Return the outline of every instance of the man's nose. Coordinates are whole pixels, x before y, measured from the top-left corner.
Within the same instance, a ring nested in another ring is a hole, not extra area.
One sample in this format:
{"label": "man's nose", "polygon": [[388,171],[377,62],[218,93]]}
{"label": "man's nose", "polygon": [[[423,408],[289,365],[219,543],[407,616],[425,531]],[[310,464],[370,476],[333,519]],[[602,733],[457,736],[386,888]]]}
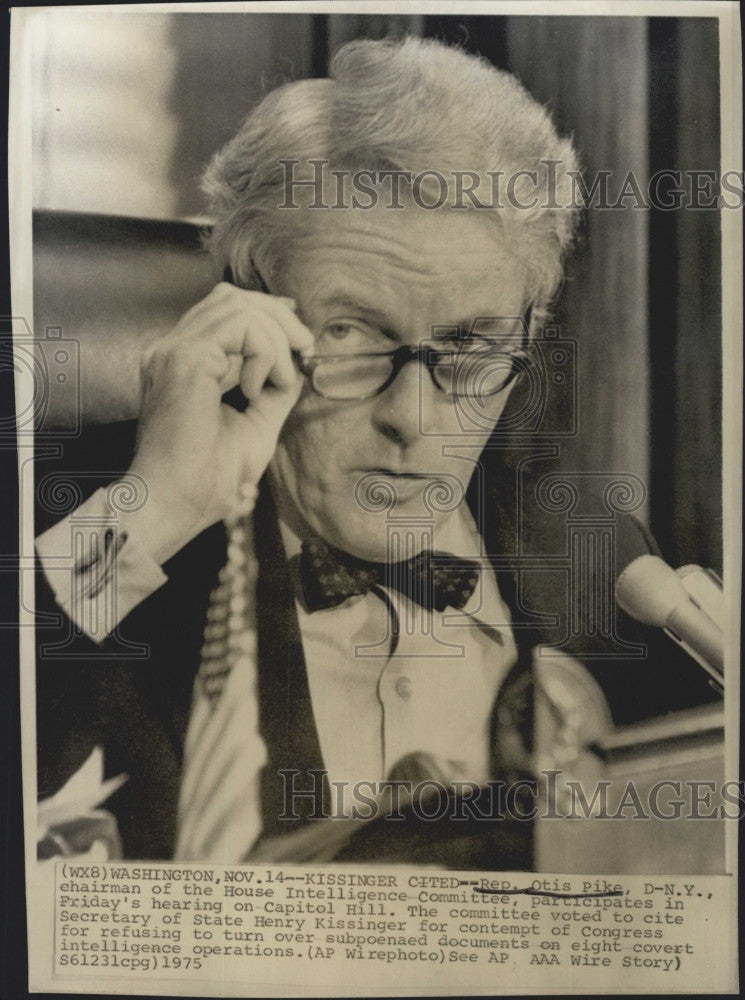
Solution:
{"label": "man's nose", "polygon": [[402,444],[410,444],[417,438],[431,430],[434,424],[438,402],[437,396],[442,395],[434,384],[432,379],[421,362],[411,361],[403,366],[390,386],[376,399],[373,417],[374,423],[387,436]]}

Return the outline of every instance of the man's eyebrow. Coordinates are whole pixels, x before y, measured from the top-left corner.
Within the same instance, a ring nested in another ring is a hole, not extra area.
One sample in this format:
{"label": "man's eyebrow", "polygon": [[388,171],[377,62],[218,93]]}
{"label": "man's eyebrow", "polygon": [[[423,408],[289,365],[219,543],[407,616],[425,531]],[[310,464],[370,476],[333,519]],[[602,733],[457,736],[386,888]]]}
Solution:
{"label": "man's eyebrow", "polygon": [[[372,304],[353,297],[342,291],[334,292],[319,297],[312,307],[313,310],[340,309],[373,322],[385,332],[392,332],[397,326],[395,314],[387,311],[384,305]],[[481,324],[500,323],[507,321],[515,321],[516,329],[511,333],[519,333],[520,329],[517,325],[525,317],[497,315],[492,311],[481,310],[459,320],[446,320],[434,323],[432,332],[439,338],[445,339],[467,335],[479,336]]]}
{"label": "man's eyebrow", "polygon": [[379,319],[387,318],[385,312],[380,307],[367,304],[363,301],[353,298],[346,294],[342,293],[332,293],[318,299],[314,305],[316,309],[339,308],[346,310],[352,313],[361,314]]}
{"label": "man's eyebrow", "polygon": [[366,303],[365,301],[351,297],[345,293],[332,293],[327,296],[323,296],[311,305],[311,313],[322,313],[330,309],[339,310],[354,317],[358,317],[373,326],[388,337],[395,337],[398,324],[395,313],[387,311],[384,306]]}
{"label": "man's eyebrow", "polygon": [[[392,331],[396,325],[396,316],[377,305],[370,305],[360,300],[354,299],[345,294],[335,294],[319,299],[317,306],[323,309],[334,308],[339,308],[372,321],[386,333]],[[461,336],[461,331],[471,332],[472,325],[477,324],[484,314],[483,313],[460,321],[445,321],[434,324],[438,335],[444,339]]]}
{"label": "man's eyebrow", "polygon": [[505,323],[511,321],[515,323],[515,330],[510,332],[517,333],[522,332],[519,325],[522,321],[522,317],[497,315],[486,312],[481,312],[466,318],[449,322],[436,323],[438,333],[442,336],[451,331],[459,335],[463,332],[470,335],[479,335],[482,325]]}

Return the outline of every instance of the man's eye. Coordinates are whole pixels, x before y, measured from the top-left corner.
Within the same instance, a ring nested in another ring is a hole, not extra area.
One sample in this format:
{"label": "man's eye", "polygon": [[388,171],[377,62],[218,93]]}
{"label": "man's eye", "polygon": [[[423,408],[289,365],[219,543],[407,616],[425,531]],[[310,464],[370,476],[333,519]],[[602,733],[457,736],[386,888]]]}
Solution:
{"label": "man's eye", "polygon": [[346,339],[356,331],[359,331],[359,328],[350,323],[342,322],[333,322],[325,325],[322,332],[322,336],[327,335],[330,339],[341,340]]}
{"label": "man's eye", "polygon": [[321,352],[329,353],[340,352],[362,352],[374,350],[376,345],[381,340],[381,335],[365,324],[344,320],[336,320],[325,323],[322,327],[317,342],[317,349]]}

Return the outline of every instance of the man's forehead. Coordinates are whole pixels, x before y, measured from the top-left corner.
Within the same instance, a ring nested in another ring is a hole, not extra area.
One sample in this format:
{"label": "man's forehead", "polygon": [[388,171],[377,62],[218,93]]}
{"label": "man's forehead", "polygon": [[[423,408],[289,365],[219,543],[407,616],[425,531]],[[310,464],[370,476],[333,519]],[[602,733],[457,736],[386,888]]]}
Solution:
{"label": "man's forehead", "polygon": [[347,234],[395,243],[412,236],[438,241],[444,249],[450,242],[471,242],[475,235],[482,243],[498,245],[508,241],[501,220],[494,217],[494,210],[481,212],[475,209],[460,211],[449,206],[427,209],[407,200],[400,209],[378,204],[371,208],[334,207],[328,206],[314,210],[308,208],[299,210],[295,219],[298,235],[324,239],[342,238]]}
{"label": "man's forehead", "polygon": [[351,290],[351,283],[365,278],[367,274],[374,275],[374,282],[398,286],[402,282],[423,289],[435,281],[443,281],[473,290],[500,284],[500,276],[506,276],[513,286],[522,276],[518,257],[513,251],[514,242],[494,221],[448,212],[430,212],[414,207],[401,210],[339,211],[326,210],[302,222],[292,240],[289,259],[296,266],[317,272],[314,298],[321,295],[338,297]]}

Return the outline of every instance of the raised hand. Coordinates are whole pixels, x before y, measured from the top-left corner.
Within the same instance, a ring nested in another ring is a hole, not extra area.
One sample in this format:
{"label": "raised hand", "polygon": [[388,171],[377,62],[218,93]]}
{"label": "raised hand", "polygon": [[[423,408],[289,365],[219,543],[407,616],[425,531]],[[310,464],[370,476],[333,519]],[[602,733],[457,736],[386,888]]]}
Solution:
{"label": "raised hand", "polygon": [[[281,427],[299,397],[302,381],[290,352],[307,350],[313,343],[313,336],[295,314],[292,300],[221,284],[183,316],[174,329],[146,352],[142,365],[142,397],[136,454],[129,471],[143,478],[149,498],[139,520],[161,558],[167,557],[206,527],[230,515],[238,501],[242,484],[257,484],[274,452]],[[243,414],[221,401],[225,392],[239,385],[250,403]]]}

